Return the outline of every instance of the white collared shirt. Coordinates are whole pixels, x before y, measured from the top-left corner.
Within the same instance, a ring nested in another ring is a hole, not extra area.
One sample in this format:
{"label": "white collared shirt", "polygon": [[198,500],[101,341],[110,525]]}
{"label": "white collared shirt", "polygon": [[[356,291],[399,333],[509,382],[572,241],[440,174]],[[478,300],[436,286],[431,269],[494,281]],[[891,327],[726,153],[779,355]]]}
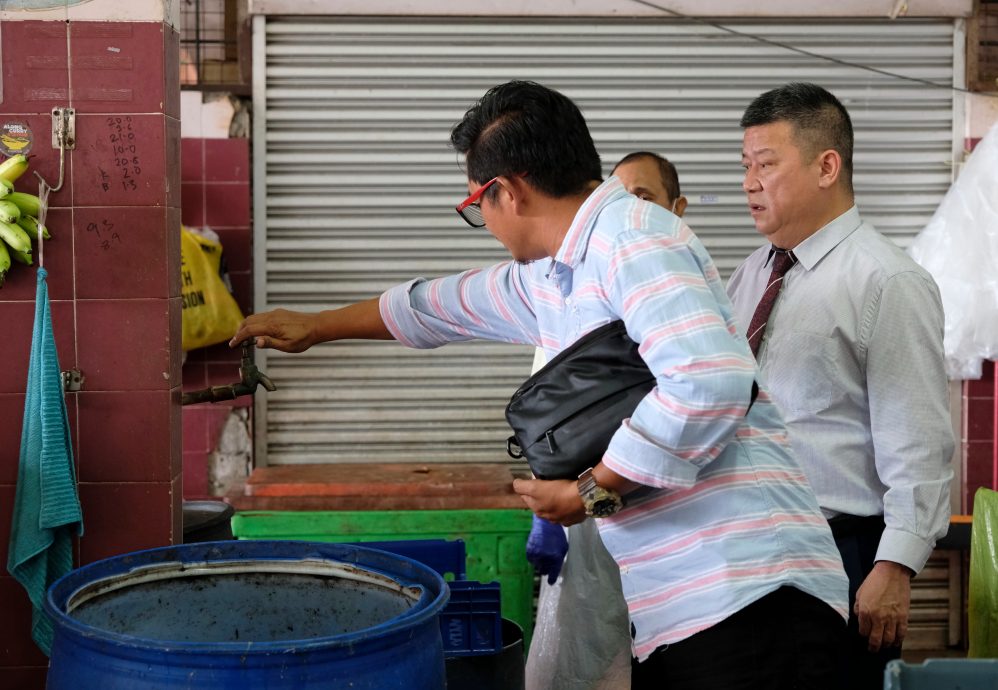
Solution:
{"label": "white collared shirt", "polygon": [[[901,563],[918,572],[924,566],[937,538],[946,533],[949,517],[950,460],[954,448],[943,354],[943,314],[938,290],[931,276],[894,244],[861,219],[855,206],[792,249],[799,260],[786,276],[757,357],[764,384],[783,413],[793,447],[828,518],[837,514],[868,515],[885,514],[886,527],[876,558]],[[770,244],[751,254],[731,277],[727,287],[741,331],[745,333],[770,276]]]}

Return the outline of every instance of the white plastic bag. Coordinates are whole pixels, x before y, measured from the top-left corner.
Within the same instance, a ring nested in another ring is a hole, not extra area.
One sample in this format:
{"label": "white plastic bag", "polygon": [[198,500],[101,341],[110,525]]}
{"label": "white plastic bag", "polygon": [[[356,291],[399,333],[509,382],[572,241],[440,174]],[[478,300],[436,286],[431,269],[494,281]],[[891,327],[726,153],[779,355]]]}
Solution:
{"label": "white plastic bag", "polygon": [[[569,550],[559,578],[554,585],[548,585],[546,576],[541,577],[537,614],[525,669],[525,690],[630,690],[631,645],[629,617],[620,582],[619,569],[603,544],[594,521],[587,520],[568,529]],[[536,348],[532,369],[533,374],[545,365],[546,358],[542,349]]]}
{"label": "white plastic bag", "polygon": [[525,690],[630,690],[631,646],[629,617],[621,589],[619,569],[603,545],[594,521],[590,519],[568,528],[569,550],[560,578],[550,587],[543,577],[535,626],[526,666]]}
{"label": "white plastic bag", "polygon": [[945,316],[944,346],[948,376],[952,379],[980,379],[982,360],[998,357],[998,123],[990,129],[966,161],[960,174],[945,196],[931,219],[909,248],[909,254],[933,276],[940,290]]}

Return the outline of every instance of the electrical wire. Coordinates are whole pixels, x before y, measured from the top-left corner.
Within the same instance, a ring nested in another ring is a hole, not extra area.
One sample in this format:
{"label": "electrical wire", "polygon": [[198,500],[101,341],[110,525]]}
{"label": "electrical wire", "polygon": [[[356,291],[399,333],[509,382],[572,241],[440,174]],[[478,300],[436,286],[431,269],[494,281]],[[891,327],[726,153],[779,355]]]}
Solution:
{"label": "electrical wire", "polygon": [[736,30],[724,25],[703,18],[685,14],[646,0],[630,0],[635,3],[658,10],[677,18],[702,24],[730,34],[789,51],[815,59],[822,60],[848,67],[867,71],[891,78],[916,83],[926,86],[992,98],[998,98],[998,94],[993,93],[973,91],[969,89],[904,75],[857,63],[813,52],[755,34]]}

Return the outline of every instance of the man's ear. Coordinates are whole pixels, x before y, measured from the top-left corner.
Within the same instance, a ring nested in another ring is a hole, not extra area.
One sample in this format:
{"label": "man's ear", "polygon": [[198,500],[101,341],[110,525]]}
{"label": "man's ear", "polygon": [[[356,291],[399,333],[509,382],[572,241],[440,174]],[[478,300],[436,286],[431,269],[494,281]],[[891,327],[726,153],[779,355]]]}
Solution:
{"label": "man's ear", "polygon": [[833,149],[828,149],[820,153],[817,161],[819,168],[819,172],[818,185],[820,189],[828,189],[833,187],[838,183],[842,170],[842,160],[840,154]]}
{"label": "man's ear", "polygon": [[681,195],[674,201],[674,208],[673,213],[680,218],[683,217],[685,211],[688,203],[687,197]]}
{"label": "man's ear", "polygon": [[523,176],[515,175],[513,176],[500,176],[496,186],[500,187],[499,194],[504,196],[504,200],[515,215],[525,215],[531,198],[530,189],[525,181]]}

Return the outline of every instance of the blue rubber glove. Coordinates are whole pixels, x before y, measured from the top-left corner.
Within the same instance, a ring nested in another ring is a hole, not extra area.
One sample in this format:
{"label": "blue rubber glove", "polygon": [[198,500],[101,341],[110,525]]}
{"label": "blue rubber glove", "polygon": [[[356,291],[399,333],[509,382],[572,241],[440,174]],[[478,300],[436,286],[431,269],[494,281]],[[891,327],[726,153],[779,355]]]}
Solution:
{"label": "blue rubber glove", "polygon": [[548,584],[554,585],[558,577],[568,550],[568,545],[565,530],[562,526],[534,515],[531,529],[526,544],[526,557],[540,575],[548,575]]}

